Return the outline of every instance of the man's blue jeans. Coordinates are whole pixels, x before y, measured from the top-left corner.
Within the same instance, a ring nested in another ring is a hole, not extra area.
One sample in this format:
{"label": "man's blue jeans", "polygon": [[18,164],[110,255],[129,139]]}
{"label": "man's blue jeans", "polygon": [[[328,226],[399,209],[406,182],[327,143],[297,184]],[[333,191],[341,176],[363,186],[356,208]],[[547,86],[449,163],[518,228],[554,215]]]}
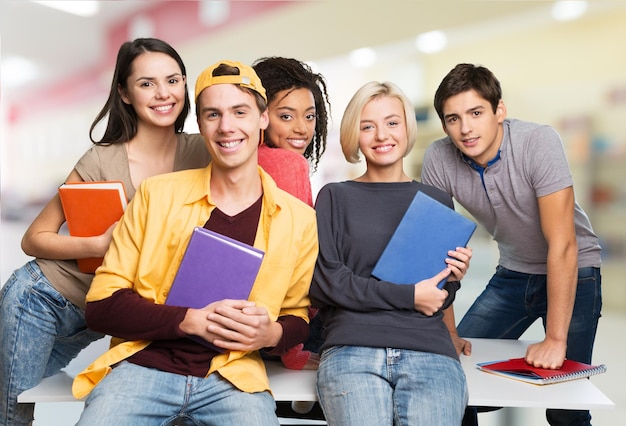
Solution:
{"label": "man's blue jeans", "polygon": [[85,402],[85,407],[77,426],[112,426],[127,425],[140,426],[193,425],[214,426],[231,425],[254,426],[271,426],[279,424],[275,411],[276,407],[274,399],[269,392],[248,393],[239,390],[217,373],[213,373],[205,378],[181,375],[144,367],[124,361],[116,366],[91,392]]}
{"label": "man's blue jeans", "polygon": [[[475,338],[517,339],[540,317],[545,330],[547,309],[547,275],[535,275],[520,273],[498,266],[495,273],[484,290],[471,306],[458,325],[457,329],[460,337]],[[587,363],[592,362],[592,352],[602,305],[600,268],[586,267],[579,269],[576,298],[568,335],[566,358]],[[587,410],[547,410],[546,415],[550,425],[589,425],[591,417]],[[466,420],[464,424],[472,424]]]}
{"label": "man's blue jeans", "polygon": [[34,404],[17,404],[18,393],[35,386],[45,377],[51,376],[67,365],[82,349],[104,335],[87,329],[83,310],[74,305],[53,288],[34,260],[15,271],[3,287],[0,296],[0,426],[18,426],[30,424],[33,418]]}
{"label": "man's blue jeans", "polygon": [[352,425],[367,426],[394,425],[399,426],[417,425],[459,426],[469,397],[465,377],[460,362],[447,356],[401,349],[346,346],[336,346],[326,349],[322,354],[317,376],[317,390],[328,426]]}

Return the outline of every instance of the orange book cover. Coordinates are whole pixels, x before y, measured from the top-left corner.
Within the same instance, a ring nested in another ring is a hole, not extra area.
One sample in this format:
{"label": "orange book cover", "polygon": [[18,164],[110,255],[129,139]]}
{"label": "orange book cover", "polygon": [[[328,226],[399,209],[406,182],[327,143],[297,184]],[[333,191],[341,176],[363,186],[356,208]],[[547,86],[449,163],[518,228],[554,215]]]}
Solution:
{"label": "orange book cover", "polygon": [[[120,219],[127,205],[126,193],[122,181],[107,181],[105,182],[66,182],[59,187],[59,194],[67,223],[68,231],[71,236],[88,237],[102,234],[114,223]],[[92,273],[101,265],[103,258],[82,258],[77,260],[79,270],[83,272]]]}

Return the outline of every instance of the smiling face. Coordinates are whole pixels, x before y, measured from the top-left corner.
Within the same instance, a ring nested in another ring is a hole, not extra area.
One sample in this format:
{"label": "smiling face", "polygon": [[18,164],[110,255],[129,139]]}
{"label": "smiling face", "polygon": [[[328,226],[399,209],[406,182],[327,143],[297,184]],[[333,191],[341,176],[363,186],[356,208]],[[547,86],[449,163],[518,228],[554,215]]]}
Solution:
{"label": "smiling face", "polygon": [[402,168],[402,159],[408,148],[408,140],[404,108],[402,102],[395,97],[385,96],[377,96],[365,104],[361,112],[359,142],[359,148],[367,162],[368,169],[375,168],[380,168],[398,165]]}
{"label": "smiling face", "polygon": [[215,167],[220,167],[231,169],[246,165],[256,168],[257,162],[257,151],[260,140],[260,131],[266,128],[268,123],[267,110],[261,113],[253,95],[232,84],[216,84],[203,90],[198,97],[198,125],[212,158]]}
{"label": "smiling face", "polygon": [[458,149],[481,166],[485,167],[489,161],[496,157],[502,141],[503,132],[501,124],[506,117],[506,106],[500,101],[494,114],[491,104],[474,90],[469,90],[448,98],[443,104],[443,128]]}
{"label": "smiling face", "polygon": [[287,149],[303,155],[313,137],[315,132],[316,118],[315,101],[312,92],[304,87],[297,89],[288,89],[277,92],[272,101],[268,104],[269,118],[270,122],[266,132],[267,143],[272,146]]}
{"label": "smiling face", "polygon": [[126,89],[118,88],[120,95],[124,103],[132,105],[137,114],[139,121],[139,125],[149,125],[161,127],[173,127],[184,106],[185,100],[185,79],[178,64],[173,58],[166,54],[158,52],[147,52],[138,56],[133,62],[132,71],[127,80]]}

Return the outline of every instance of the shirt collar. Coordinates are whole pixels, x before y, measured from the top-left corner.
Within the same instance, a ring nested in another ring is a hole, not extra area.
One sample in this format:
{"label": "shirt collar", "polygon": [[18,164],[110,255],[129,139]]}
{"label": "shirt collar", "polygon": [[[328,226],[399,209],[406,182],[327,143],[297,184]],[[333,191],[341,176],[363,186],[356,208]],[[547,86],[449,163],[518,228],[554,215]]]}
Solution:
{"label": "shirt collar", "polygon": [[[191,203],[196,202],[204,197],[210,205],[215,206],[215,204],[211,198],[210,184],[213,164],[209,163],[204,169],[200,179],[193,186],[189,192],[188,202]],[[275,197],[277,186],[271,177],[259,165],[258,170],[261,180],[263,191],[263,201],[266,206],[267,210],[270,215],[274,213],[280,206]]]}
{"label": "shirt collar", "polygon": [[476,170],[481,171],[491,166],[499,160],[500,160],[501,156],[501,150],[499,149],[496,155],[490,160],[488,162],[486,167],[481,166],[469,157],[463,153],[461,153],[463,160],[473,168]]}

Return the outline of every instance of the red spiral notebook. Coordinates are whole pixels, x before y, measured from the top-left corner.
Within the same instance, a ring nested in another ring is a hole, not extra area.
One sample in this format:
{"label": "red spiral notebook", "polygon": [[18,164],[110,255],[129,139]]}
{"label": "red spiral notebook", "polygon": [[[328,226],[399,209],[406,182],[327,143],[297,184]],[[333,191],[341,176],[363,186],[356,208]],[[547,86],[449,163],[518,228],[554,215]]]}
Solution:
{"label": "red spiral notebook", "polygon": [[585,378],[606,372],[606,367],[604,364],[598,365],[591,365],[571,360],[565,360],[561,369],[547,369],[535,367],[527,363],[524,358],[515,358],[513,359],[481,363],[477,364],[477,368],[483,371],[504,377],[538,385],[544,385]]}
{"label": "red spiral notebook", "polygon": [[[105,181],[103,182],[67,182],[61,185],[58,190],[70,236],[85,237],[96,236],[102,234],[114,223],[120,219],[127,205],[127,198],[122,181]],[[80,272],[93,273],[102,263],[103,258],[86,258],[76,259]]]}

